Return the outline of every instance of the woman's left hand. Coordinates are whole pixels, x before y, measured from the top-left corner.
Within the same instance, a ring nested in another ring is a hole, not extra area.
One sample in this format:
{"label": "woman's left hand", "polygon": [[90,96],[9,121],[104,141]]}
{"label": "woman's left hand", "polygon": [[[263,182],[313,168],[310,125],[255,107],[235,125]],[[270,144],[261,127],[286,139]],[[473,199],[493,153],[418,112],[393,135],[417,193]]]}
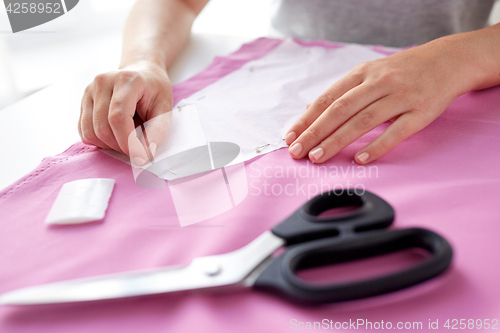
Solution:
{"label": "woman's left hand", "polygon": [[308,156],[313,163],[323,163],[334,156],[355,140],[384,122],[391,120],[394,121],[382,134],[355,154],[356,163],[365,164],[371,162],[381,157],[405,139],[428,125],[442,113],[456,98],[471,89],[465,82],[470,82],[470,72],[456,52],[452,52],[454,45],[445,39],[441,39],[380,59],[360,64],[331,86],[312,103],[285,136],[286,143],[290,145],[289,152],[292,157],[298,159]]}

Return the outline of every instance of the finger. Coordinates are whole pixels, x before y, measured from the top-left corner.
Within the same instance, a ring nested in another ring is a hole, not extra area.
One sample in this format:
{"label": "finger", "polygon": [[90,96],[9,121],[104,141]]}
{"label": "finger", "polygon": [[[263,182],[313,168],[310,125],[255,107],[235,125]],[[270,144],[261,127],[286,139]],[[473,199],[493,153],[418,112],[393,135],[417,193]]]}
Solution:
{"label": "finger", "polygon": [[108,146],[117,151],[123,152],[116,139],[108,119],[108,115],[110,107],[110,103],[113,93],[113,82],[104,75],[98,75],[94,81],[95,86],[94,93],[94,106],[93,115],[94,131],[97,137]]}
{"label": "finger", "polygon": [[382,134],[356,154],[355,157],[356,162],[360,164],[365,164],[373,161],[379,158],[395,147],[404,140],[422,129],[429,124],[427,122],[422,120],[414,113],[410,111],[403,114],[392,123]]}
{"label": "finger", "polygon": [[[147,92],[143,91],[146,96],[142,97],[136,106],[137,110],[136,111],[139,118],[147,120],[140,129],[145,131],[138,136],[138,137],[150,159],[153,160],[157,149],[166,138],[172,114],[172,107],[173,103],[172,92],[170,88],[166,87],[151,98],[147,96]],[[137,140],[131,140],[134,136],[129,136],[129,148],[131,148],[131,156],[137,153],[141,154],[140,148],[137,144]],[[138,82],[141,83],[140,79]]]}
{"label": "finger", "polygon": [[81,127],[81,122],[83,110],[83,106],[81,106],[80,114],[79,117],[77,125],[78,132],[81,140],[83,141],[83,137]]}
{"label": "finger", "polygon": [[82,142],[86,144],[93,145],[106,149],[112,149],[100,140],[96,135],[94,131],[93,120],[93,115],[92,117],[93,109],[93,99],[91,94],[87,94],[89,95],[85,95],[82,101],[82,111],[80,116],[81,120],[80,126],[81,132]]}
{"label": "finger", "polygon": [[88,105],[87,106],[91,104],[91,99],[92,83],[86,87],[84,93],[82,97],[80,113],[78,123],[78,132],[83,143],[84,139],[82,131],[82,115],[84,111],[84,104]]}
{"label": "finger", "polygon": [[347,146],[363,135],[384,122],[398,114],[400,114],[405,111],[403,106],[397,97],[387,97],[381,99],[365,108],[350,119],[318,145],[309,152],[309,157],[313,163],[322,163],[335,155]]}
{"label": "finger", "polygon": [[156,150],[166,138],[170,124],[172,113],[172,107],[173,103],[172,92],[167,86],[155,96],[151,106],[147,108],[139,104],[137,113],[147,120],[144,124],[147,140],[147,144],[150,150],[151,155],[155,155]]}
{"label": "finger", "polygon": [[350,75],[348,74],[336,82],[324,92],[308,107],[306,111],[295,123],[289,130],[285,136],[285,142],[289,145],[293,143],[296,139],[298,137],[335,101],[348,91],[353,88],[362,83],[363,79],[360,75]]}
{"label": "finger", "polygon": [[307,104],[306,106],[306,110],[309,109],[309,108],[311,105],[312,104]]}
{"label": "finger", "polygon": [[139,126],[133,130],[128,136],[127,140],[128,140],[127,146],[129,151],[129,156],[133,162],[132,166],[141,166],[145,164],[149,161],[149,157],[147,151],[146,152],[147,146],[145,139],[142,128],[142,126]]}
{"label": "finger", "polygon": [[[130,80],[132,81],[117,83],[111,98],[108,116],[108,121],[118,144],[122,151],[133,159],[137,157],[137,164],[142,165],[140,161],[147,161],[148,156],[143,146],[138,138],[134,124],[133,118],[135,114],[138,101],[142,98],[144,86],[136,80]],[[131,151],[135,152],[132,157]]]}
{"label": "finger", "polygon": [[360,111],[384,96],[384,88],[381,86],[376,86],[366,83],[359,85],[347,92],[326,109],[295,141],[290,148],[291,155],[295,158],[302,158],[307,156],[308,152],[336,130],[350,118]]}
{"label": "finger", "polygon": [[167,136],[168,130],[170,126],[172,111],[170,110],[166,112],[164,111],[169,109],[168,104],[156,107],[152,114],[159,114],[153,118],[149,120],[144,124],[150,151],[154,158],[157,149],[165,139]]}

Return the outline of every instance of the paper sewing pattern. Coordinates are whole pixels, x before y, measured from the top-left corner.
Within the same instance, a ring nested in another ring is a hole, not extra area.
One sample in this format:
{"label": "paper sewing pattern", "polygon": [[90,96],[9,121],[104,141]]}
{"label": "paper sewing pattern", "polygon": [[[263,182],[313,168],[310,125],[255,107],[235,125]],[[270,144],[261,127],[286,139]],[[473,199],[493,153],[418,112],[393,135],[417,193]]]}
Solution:
{"label": "paper sewing pattern", "polygon": [[[287,131],[305,110],[306,105],[313,101],[332,84],[345,75],[358,64],[385,57],[365,46],[350,44],[340,48],[328,49],[321,47],[305,47],[298,44],[291,39],[285,39],[281,44],[262,58],[248,62],[240,68],[187,98],[179,101],[172,111],[171,123],[166,140],[158,148],[155,161],[164,161],[162,165],[151,167],[150,163],[139,168],[149,170],[162,179],[172,180],[178,178],[170,167],[172,162],[179,167],[179,173],[182,177],[210,170],[205,159],[194,158],[194,154],[186,152],[191,149],[205,155],[208,145],[228,143],[224,149],[232,150],[231,143],[240,148],[238,161],[246,161],[262,154],[268,153],[286,146],[283,138]],[[198,165],[181,167],[182,161]],[[170,163],[166,158],[178,154]],[[232,165],[239,162],[235,161],[225,165]],[[213,170],[221,167],[212,165]],[[255,148],[265,146],[262,150]]]}
{"label": "paper sewing pattern", "polygon": [[[241,148],[242,159],[246,161],[264,153],[268,153],[286,146],[283,137],[296,120],[305,112],[305,106],[313,101],[332,84],[346,74],[359,63],[385,57],[381,54],[370,50],[366,46],[350,45],[334,49],[327,49],[320,47],[304,47],[296,43],[291,39],[286,39],[278,47],[262,58],[247,63],[239,69],[178,103],[175,107],[183,109],[195,104],[206,141],[214,142],[232,142]],[[268,144],[266,148],[259,151],[255,148]]]}

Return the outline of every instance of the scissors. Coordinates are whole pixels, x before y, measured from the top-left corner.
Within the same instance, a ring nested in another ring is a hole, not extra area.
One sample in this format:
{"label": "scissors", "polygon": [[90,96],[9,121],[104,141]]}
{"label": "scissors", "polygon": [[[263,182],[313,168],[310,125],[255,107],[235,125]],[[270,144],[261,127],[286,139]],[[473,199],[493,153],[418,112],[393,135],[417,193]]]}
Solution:
{"label": "scissors", "polygon": [[[306,304],[331,303],[369,297],[402,289],[435,277],[447,269],[452,259],[452,248],[444,238],[432,231],[418,228],[387,230],[394,220],[394,210],[386,201],[372,193],[365,191],[359,195],[354,189],[347,189],[339,193],[334,191],[322,193],[310,200],[290,216],[271,230],[266,231],[246,246],[230,253],[196,258],[189,265],[123,273],[72,280],[14,290],[0,296],[0,304],[28,305],[102,300],[191,290],[248,287],[286,297],[290,300]],[[369,279],[332,284],[314,284],[299,278],[296,273],[300,269],[321,266],[387,254],[409,248],[421,248],[429,252],[430,256],[412,267],[390,274]],[[331,217],[320,217],[321,213],[331,209],[354,206],[358,208],[341,216]],[[278,256],[271,255],[282,246],[285,250]]]}

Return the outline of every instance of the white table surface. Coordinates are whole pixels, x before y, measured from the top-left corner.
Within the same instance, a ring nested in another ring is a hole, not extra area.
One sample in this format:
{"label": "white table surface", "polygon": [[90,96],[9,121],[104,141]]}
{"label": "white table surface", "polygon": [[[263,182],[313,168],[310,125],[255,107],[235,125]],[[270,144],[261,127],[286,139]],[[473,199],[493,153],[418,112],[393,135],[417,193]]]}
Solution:
{"label": "white table surface", "polygon": [[[113,69],[102,66],[96,66],[73,77],[62,80],[0,111],[0,154],[1,158],[0,177],[0,189],[3,189],[35,168],[41,161],[45,157],[61,153],[71,145],[80,140],[77,129],[81,100],[84,89],[92,81],[96,74]],[[243,43],[248,42],[254,38],[217,35],[199,34],[193,34],[188,45],[172,67],[169,74],[173,84],[178,83],[194,75],[210,64],[215,56],[228,54],[238,49]]]}

